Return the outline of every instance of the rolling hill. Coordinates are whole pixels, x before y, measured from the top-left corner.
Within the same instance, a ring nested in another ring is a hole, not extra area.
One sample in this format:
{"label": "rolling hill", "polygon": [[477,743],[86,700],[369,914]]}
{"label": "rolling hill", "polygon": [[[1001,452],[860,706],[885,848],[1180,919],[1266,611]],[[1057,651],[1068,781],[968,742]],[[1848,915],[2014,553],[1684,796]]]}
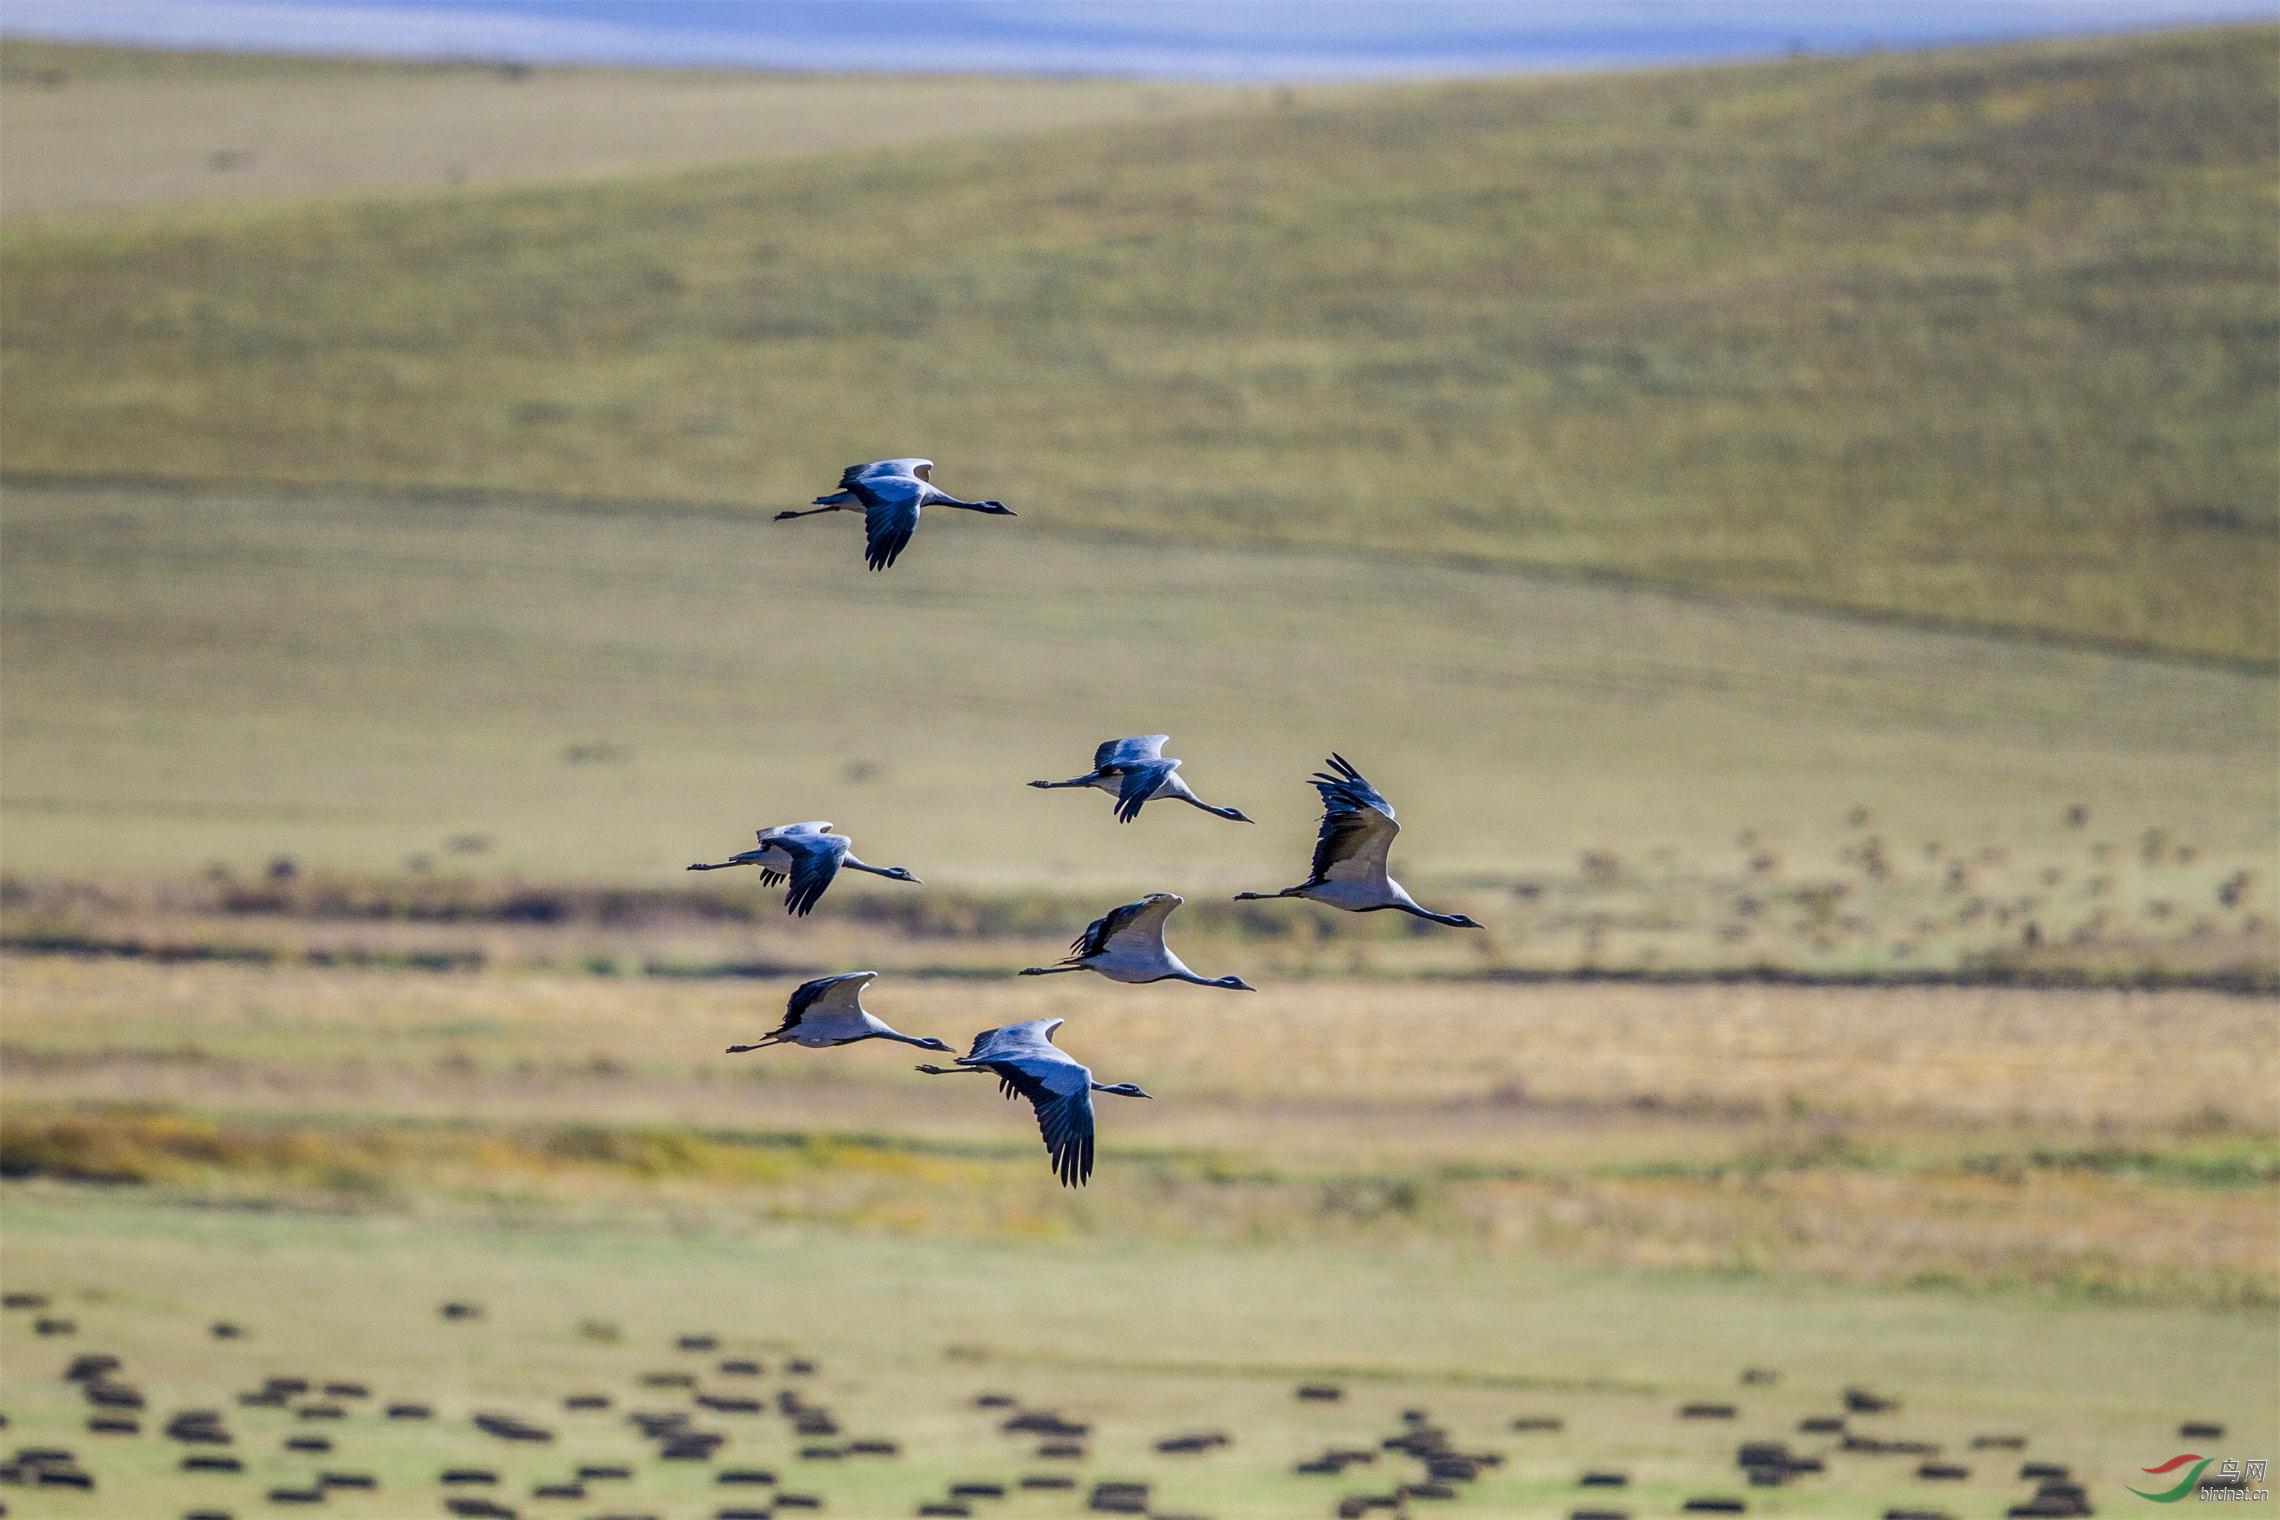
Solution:
{"label": "rolling hill", "polygon": [[1001,496],[1058,527],[1230,544],[1312,545],[1542,567],[2270,666],[2280,655],[2275,139],[2280,29],[2244,29],[1641,74],[1310,92],[1206,117],[831,155],[534,189],[36,222],[6,236],[0,444],[15,475],[461,490],[770,508],[811,495],[849,458],[934,452],[950,488]]}

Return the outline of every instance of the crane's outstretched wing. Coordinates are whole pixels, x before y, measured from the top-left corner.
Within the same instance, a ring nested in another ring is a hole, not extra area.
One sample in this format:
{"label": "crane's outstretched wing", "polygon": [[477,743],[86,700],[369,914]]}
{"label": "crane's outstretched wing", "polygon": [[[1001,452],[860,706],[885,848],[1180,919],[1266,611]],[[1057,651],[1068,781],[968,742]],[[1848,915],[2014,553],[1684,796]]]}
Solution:
{"label": "crane's outstretched wing", "polygon": [[799,833],[820,834],[832,832],[834,825],[827,821],[805,821],[784,825],[767,827],[756,831],[756,839],[763,845],[782,835]]}
{"label": "crane's outstretched wing", "polygon": [[1372,880],[1385,873],[1387,852],[1399,829],[1391,804],[1342,757],[1334,754],[1329,762],[1336,774],[1319,773],[1312,779],[1323,800],[1324,808],[1311,870],[1311,880],[1320,881],[1341,877]]}
{"label": "crane's outstretched wing", "polygon": [[1134,948],[1153,949],[1161,944],[1164,923],[1168,916],[1183,900],[1175,894],[1154,894],[1148,898],[1116,908],[1088,930],[1088,953],[1096,953],[1121,940],[1131,943]]}
{"label": "crane's outstretched wing", "polygon": [[1116,811],[1119,822],[1132,822],[1155,791],[1182,763],[1175,759],[1124,764]]}
{"label": "crane's outstretched wing", "polygon": [[1031,1103],[1054,1172],[1063,1186],[1084,1186],[1093,1170],[1095,1119],[1090,1094],[1090,1072],[1057,1049],[1043,1052],[987,1063],[1004,1085]]}
{"label": "crane's outstretched wing", "polygon": [[853,489],[858,482],[902,475],[911,476],[922,481],[930,480],[933,461],[915,456],[881,460],[849,466],[843,471],[840,483],[841,489]]}
{"label": "crane's outstretched wing", "polygon": [[793,1028],[807,1017],[823,1018],[832,1015],[858,1014],[862,1011],[860,999],[862,987],[877,977],[876,971],[856,971],[811,980],[794,989],[788,1001],[785,1029]]}
{"label": "crane's outstretched wing", "polygon": [[794,916],[806,916],[833,880],[851,841],[839,834],[793,834],[780,836],[771,842],[791,857],[786,907]]}
{"label": "crane's outstretched wing", "polygon": [[891,566],[910,542],[920,518],[920,501],[915,493],[892,497],[879,497],[869,500],[866,507],[866,563],[871,570],[878,571]]}
{"label": "crane's outstretched wing", "polygon": [[1145,762],[1159,759],[1169,736],[1164,734],[1153,734],[1105,741],[1096,748],[1095,771],[1101,771],[1111,767]]}

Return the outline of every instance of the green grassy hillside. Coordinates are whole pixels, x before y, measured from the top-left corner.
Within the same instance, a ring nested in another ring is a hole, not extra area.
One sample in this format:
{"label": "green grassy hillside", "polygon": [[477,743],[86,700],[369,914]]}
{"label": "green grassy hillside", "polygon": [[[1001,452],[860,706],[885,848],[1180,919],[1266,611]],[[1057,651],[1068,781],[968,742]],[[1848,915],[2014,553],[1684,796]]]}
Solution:
{"label": "green grassy hillside", "polygon": [[2266,662],[2280,656],[2280,478],[2274,462],[2276,30],[2263,28],[1654,74],[1389,89],[1199,120],[515,193],[30,229],[6,239],[4,447],[13,471],[472,487],[774,506],[811,495],[848,459],[915,450],[941,457],[946,485],[1010,498],[1036,522],[1219,541],[1321,543],[1604,570],[1713,589]]}

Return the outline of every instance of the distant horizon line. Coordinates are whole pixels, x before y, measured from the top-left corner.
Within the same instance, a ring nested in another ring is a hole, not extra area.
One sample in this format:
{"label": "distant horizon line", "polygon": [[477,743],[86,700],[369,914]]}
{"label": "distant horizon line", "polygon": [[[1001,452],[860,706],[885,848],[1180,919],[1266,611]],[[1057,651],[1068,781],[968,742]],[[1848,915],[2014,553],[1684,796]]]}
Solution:
{"label": "distant horizon line", "polygon": [[[994,6],[881,4],[879,0],[741,7],[635,6],[607,1],[551,14],[552,1],[498,0],[95,0],[9,0],[0,39],[133,48],[156,52],[498,67],[572,67],[792,74],[950,75],[1268,85],[1411,81],[1727,64],[1801,56],[1844,57],[2274,23],[2280,10],[2248,0],[1944,0],[1883,11],[1881,29],[1863,23],[1856,8],[1712,0],[1671,0],[1650,12],[1603,0],[1549,0],[1528,10],[1528,28],[1482,24],[1508,14],[1499,7],[1457,3],[1363,13],[1348,5],[1228,0],[1226,7],[1106,6],[1080,11],[1034,0]],[[1311,15],[1344,22],[1300,42],[1290,25]],[[674,24],[693,16],[762,27],[740,31]]]}

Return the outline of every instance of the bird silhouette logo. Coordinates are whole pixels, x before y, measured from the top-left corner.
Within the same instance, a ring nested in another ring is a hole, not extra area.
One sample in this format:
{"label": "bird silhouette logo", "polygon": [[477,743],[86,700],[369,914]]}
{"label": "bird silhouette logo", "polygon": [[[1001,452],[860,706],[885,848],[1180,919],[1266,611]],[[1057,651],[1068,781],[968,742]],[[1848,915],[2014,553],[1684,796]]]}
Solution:
{"label": "bird silhouette logo", "polygon": [[2131,1488],[2133,1494],[2153,1502],[2166,1504],[2179,1502],[2196,1489],[2202,1473],[2214,1459],[2202,1457],[2193,1453],[2180,1454],[2157,1466],[2140,1469],[2149,1474],[2159,1475],[2169,1473],[2189,1463],[2194,1464],[2184,1478],[2172,1488],[2161,1492],[2149,1492]]}

